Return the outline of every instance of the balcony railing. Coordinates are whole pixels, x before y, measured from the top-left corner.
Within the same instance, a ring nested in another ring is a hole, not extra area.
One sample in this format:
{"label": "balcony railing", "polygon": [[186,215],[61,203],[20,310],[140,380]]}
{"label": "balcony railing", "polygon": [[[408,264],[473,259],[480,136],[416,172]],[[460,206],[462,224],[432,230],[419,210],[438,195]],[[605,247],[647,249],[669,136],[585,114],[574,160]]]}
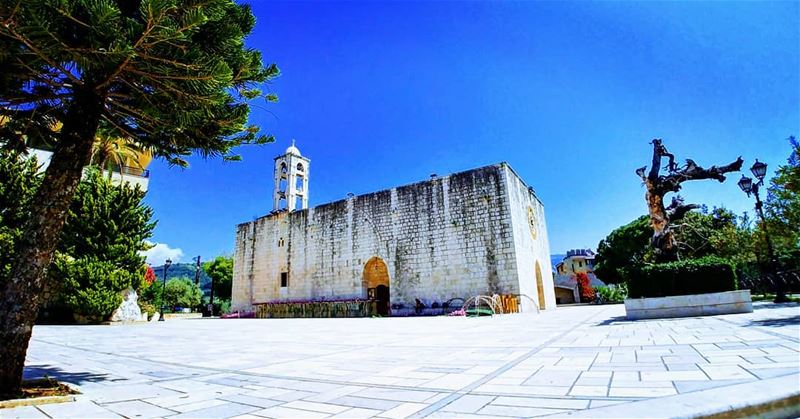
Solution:
{"label": "balcony railing", "polygon": [[145,178],[149,178],[150,174],[150,170],[142,169],[137,167],[127,166],[123,166],[119,167],[115,166],[116,167],[112,167],[112,171],[120,173],[122,175],[127,175],[140,177]]}

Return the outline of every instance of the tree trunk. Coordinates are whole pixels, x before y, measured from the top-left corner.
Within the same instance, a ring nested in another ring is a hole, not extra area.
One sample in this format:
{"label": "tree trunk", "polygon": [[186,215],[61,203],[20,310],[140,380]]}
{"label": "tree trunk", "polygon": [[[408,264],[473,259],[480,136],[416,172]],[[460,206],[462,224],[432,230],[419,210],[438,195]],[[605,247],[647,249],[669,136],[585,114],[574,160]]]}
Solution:
{"label": "tree trunk", "polygon": [[83,168],[89,163],[93,141],[98,127],[102,109],[102,99],[93,93],[81,93],[76,91],[74,100],[67,113],[64,125],[59,135],[59,140],[41,185],[37,191],[22,238],[18,244],[12,262],[11,275],[0,282],[0,394],[17,394],[21,386],[24,363],[33,325],[37,316],[48,267],[51,263],[72,199],[82,175]]}
{"label": "tree trunk", "polygon": [[[636,170],[637,175],[642,179],[646,187],[646,199],[649,214],[654,233],[651,243],[657,262],[677,261],[679,246],[670,224],[679,220],[690,211],[700,207],[694,204],[684,204],[683,199],[678,196],[673,197],[672,203],[666,208],[664,204],[664,194],[678,192],[683,182],[694,180],[713,179],[724,183],[726,173],[740,171],[743,161],[741,157],[729,164],[721,167],[713,166],[708,169],[702,168],[691,159],[687,159],[685,167],[679,168],[675,161],[674,155],[667,150],[660,139],[654,139],[651,143],[653,147],[653,154],[649,174],[646,166]],[[660,175],[662,156],[669,159],[667,166],[668,174]]]}
{"label": "tree trunk", "polygon": [[654,250],[657,262],[665,262],[677,260],[677,242],[673,232],[670,226],[670,219],[663,202],[663,195],[659,194],[654,185],[649,180],[645,182],[647,188],[646,199],[652,227],[654,232],[651,245]]}

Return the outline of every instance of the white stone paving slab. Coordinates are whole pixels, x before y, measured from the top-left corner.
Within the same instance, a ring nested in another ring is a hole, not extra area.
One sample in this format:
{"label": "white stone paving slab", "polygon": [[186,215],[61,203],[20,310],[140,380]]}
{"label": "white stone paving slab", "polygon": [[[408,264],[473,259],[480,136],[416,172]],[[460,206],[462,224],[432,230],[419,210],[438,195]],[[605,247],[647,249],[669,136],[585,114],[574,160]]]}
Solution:
{"label": "white stone paving slab", "polygon": [[414,414],[427,407],[427,404],[419,403],[403,403],[391,409],[384,412],[379,415],[381,417],[396,419],[406,418]]}
{"label": "white stone paving slab", "polygon": [[22,407],[10,408],[0,410],[0,418],[13,418],[30,419],[49,418],[34,406],[20,406]]}
{"label": "white stone paving slab", "polygon": [[[145,418],[176,411],[186,417],[309,417],[313,416],[364,417],[378,416],[445,417],[531,416],[623,407],[643,400],[666,401],[678,393],[684,396],[800,374],[800,325],[796,320],[800,304],[777,305],[756,303],[754,313],[696,318],[625,321],[621,305],[569,307],[529,314],[474,318],[305,319],[168,321],[134,328],[91,326],[35,326],[28,354],[26,375],[49,375],[77,385],[83,393],[78,402],[39,408],[56,416],[115,417],[112,407],[125,416],[136,417],[137,405]],[[215,336],[198,345],[198,336]]]}
{"label": "white stone paving slab", "polygon": [[[680,418],[704,416],[736,417],[737,415],[721,415],[733,409],[739,409],[768,403],[776,398],[795,397],[800,396],[800,389],[796,386],[800,379],[800,374],[793,375],[767,380],[755,381],[747,383],[727,386],[668,397],[651,399],[572,412],[562,417],[594,418],[647,417],[659,416],[657,412],[669,412],[665,416]],[[794,404],[771,417],[798,417],[800,413],[800,406]]]}
{"label": "white stone paving slab", "polygon": [[352,419],[364,419],[374,417],[381,413],[379,410],[366,409],[360,408],[351,408],[337,415],[331,416],[331,418]]}
{"label": "white stone paving slab", "polygon": [[253,406],[235,403],[226,402],[215,406],[201,409],[188,411],[174,416],[170,416],[170,418],[180,419],[189,418],[193,419],[202,418],[216,418],[237,416],[257,412],[260,408]]}
{"label": "white stone paving slab", "polygon": [[443,411],[465,413],[475,413],[496,398],[495,396],[465,395],[449,403],[439,410]]}
{"label": "white stone paving slab", "polygon": [[130,418],[144,418],[163,417],[177,414],[179,412],[156,406],[152,404],[141,401],[126,401],[122,402],[112,403],[101,405],[105,408],[120,415]]}
{"label": "white stone paving slab", "polygon": [[80,400],[71,403],[51,404],[37,406],[37,408],[49,416],[55,418],[117,418],[121,416],[88,400]]}
{"label": "white stone paving slab", "polygon": [[332,416],[327,413],[316,412],[298,409],[294,409],[280,406],[276,406],[261,410],[257,410],[251,414],[259,417],[278,418],[292,418],[305,419],[326,418]]}

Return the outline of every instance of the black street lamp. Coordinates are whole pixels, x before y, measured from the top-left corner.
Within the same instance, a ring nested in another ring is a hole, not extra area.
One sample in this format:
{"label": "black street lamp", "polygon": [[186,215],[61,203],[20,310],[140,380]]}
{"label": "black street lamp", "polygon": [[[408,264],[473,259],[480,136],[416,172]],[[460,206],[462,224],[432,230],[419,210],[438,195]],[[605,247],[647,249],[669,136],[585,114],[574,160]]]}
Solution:
{"label": "black street lamp", "polygon": [[[743,175],[738,184],[741,190],[750,196],[751,192],[755,197],[756,203],[755,207],[761,219],[764,231],[769,261],[768,269],[770,274],[775,274],[778,267],[778,263],[775,257],[774,250],[768,230],[767,222],[763,210],[763,203],[760,198],[759,190],[762,185],[767,172],[767,164],[760,162],[756,159],[756,161],[751,168],[751,171],[758,181],[753,183],[753,179]],[[775,290],[776,296],[774,302],[779,303],[788,301],[785,295],[782,279],[775,277]]]}
{"label": "black street lamp", "polygon": [[164,314],[164,295],[167,276],[167,272],[172,263],[171,259],[167,259],[165,262],[164,269],[162,287],[162,291],[160,299],[160,314],[159,321],[165,321]]}

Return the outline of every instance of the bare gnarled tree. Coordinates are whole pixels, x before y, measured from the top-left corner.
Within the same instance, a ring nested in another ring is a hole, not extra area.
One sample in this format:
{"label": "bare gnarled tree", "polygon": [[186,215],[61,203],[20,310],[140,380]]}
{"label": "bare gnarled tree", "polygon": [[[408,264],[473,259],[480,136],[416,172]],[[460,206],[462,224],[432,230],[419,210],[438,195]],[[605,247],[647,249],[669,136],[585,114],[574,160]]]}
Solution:
{"label": "bare gnarled tree", "polygon": [[[636,173],[644,182],[647,189],[646,198],[651,223],[654,231],[652,244],[657,260],[663,262],[677,259],[678,245],[671,225],[680,220],[690,211],[700,207],[695,204],[686,204],[682,197],[675,195],[668,206],[664,206],[664,196],[668,193],[680,191],[682,182],[693,180],[715,179],[724,183],[726,173],[739,171],[743,163],[741,156],[732,163],[721,167],[713,166],[707,169],[703,168],[690,159],[686,159],[686,163],[682,168],[676,164],[674,155],[668,152],[661,139],[654,139],[651,143],[653,147],[652,164],[648,174],[647,166],[637,169]],[[668,173],[661,175],[662,160],[665,156],[669,161],[663,169]]]}

